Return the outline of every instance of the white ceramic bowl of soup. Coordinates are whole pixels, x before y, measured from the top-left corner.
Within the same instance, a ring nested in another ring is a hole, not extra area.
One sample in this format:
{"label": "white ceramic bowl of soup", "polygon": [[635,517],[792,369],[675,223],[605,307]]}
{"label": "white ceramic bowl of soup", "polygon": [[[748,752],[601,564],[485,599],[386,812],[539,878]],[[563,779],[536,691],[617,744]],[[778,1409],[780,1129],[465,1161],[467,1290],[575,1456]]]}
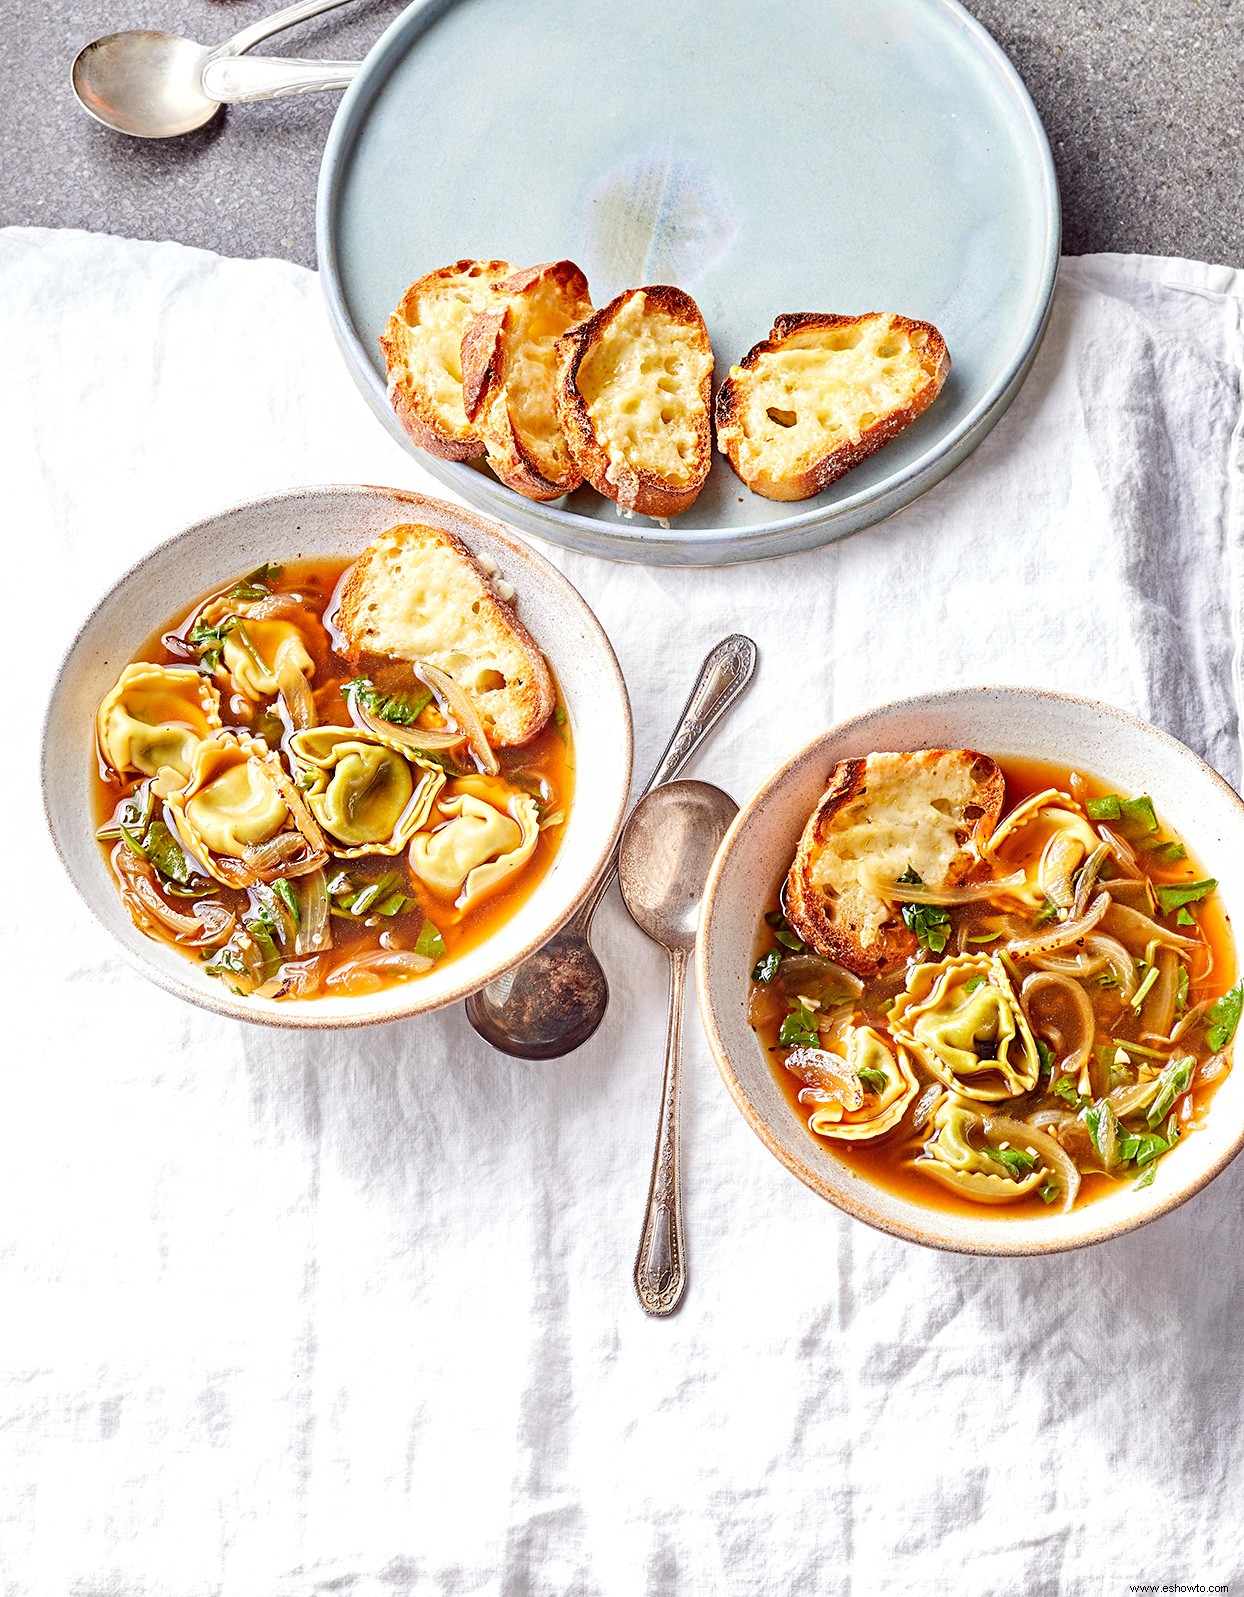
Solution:
{"label": "white ceramic bowl of soup", "polygon": [[[286,1027],[320,1028],[386,1022],[425,1013],[466,997],[534,952],[572,916],[610,855],[620,829],[631,782],[632,732],[628,693],[609,639],[577,590],[549,562],[500,524],[441,501],[394,489],[359,486],[301,488],[238,506],[198,523],[159,546],[124,575],[93,610],[69,648],[52,692],[44,729],[42,776],[47,818],[56,848],[81,895],[130,963],[166,990],[224,1015]],[[450,529],[514,587],[518,614],[553,669],[570,722],[575,764],[574,794],[563,836],[550,868],[512,914],[479,943],[420,976],[370,994],[279,1000],[238,996],[173,947],[140,934],[130,919],[97,840],[93,800],[96,709],[122,669],[147,637],[203,594],[263,564],[350,557],[390,527],[411,521]]]}
{"label": "white ceramic bowl of soup", "polygon": [[1215,1092],[1204,1122],[1162,1158],[1154,1184],[1139,1190],[1131,1179],[1075,1210],[1020,1218],[982,1206],[980,1217],[920,1204],[855,1172],[792,1108],[747,1019],[748,997],[760,923],[791,863],[801,834],[839,760],[877,752],[966,747],[995,757],[1049,762],[1098,778],[1123,795],[1149,793],[1161,819],[1217,882],[1228,924],[1244,923],[1244,802],[1222,777],[1173,737],[1121,711],[1093,701],[1028,688],[964,688],[907,699],[861,714],[827,731],[780,768],[741,809],[716,858],[704,898],[697,952],[700,1004],[708,1038],[723,1078],[740,1111],[767,1148],[808,1187],[849,1214],[900,1238],[954,1251],[1008,1255],[1054,1252],[1116,1237],[1175,1208],[1205,1187],[1244,1146],[1244,1069],[1233,1069]]}

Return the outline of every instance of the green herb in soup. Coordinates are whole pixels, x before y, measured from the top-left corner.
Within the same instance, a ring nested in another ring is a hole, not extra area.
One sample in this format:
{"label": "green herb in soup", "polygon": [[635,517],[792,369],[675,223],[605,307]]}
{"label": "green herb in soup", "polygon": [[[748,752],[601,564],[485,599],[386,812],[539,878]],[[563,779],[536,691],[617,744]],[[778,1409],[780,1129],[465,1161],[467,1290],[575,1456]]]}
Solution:
{"label": "green herb in soup", "polygon": [[861,1173],[916,1200],[998,1217],[1068,1211],[1125,1182],[1142,1190],[1161,1178],[1161,1163],[1207,1112],[1213,1090],[1231,1068],[1230,1048],[1244,1008],[1244,982],[1235,986],[1235,955],[1215,886],[1158,814],[1150,796],[1101,791],[1078,773],[959,750],[930,750],[841,762],[807,829],[778,901],[764,915],[754,956],[749,1017],[793,1106],[816,1135]]}

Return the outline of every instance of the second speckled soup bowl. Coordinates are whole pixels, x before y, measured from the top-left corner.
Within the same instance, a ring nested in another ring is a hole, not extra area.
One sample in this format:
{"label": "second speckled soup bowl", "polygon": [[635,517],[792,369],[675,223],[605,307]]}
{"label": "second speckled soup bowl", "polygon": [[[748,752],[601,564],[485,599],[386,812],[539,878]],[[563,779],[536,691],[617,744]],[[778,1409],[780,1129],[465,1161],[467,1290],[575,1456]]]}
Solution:
{"label": "second speckled soup bowl", "polygon": [[983,687],[933,693],[896,702],[846,720],[813,741],[771,776],[741,809],[714,862],[704,898],[697,948],[697,974],[702,1015],[716,1063],[737,1106],[765,1146],[808,1187],[849,1214],[895,1236],[932,1247],[977,1254],[1021,1255],[1052,1253],[1117,1237],[1170,1211],[1203,1189],[1244,1147],[1244,1070],[1234,1069],[1216,1090],[1204,1124],[1163,1158],[1154,1184],[1140,1191],[1130,1182],[1072,1212],[1011,1219],[985,1210],[978,1218],[916,1203],[856,1173],[794,1112],[746,1018],[749,986],[760,922],[793,858],[799,838],[838,761],[875,752],[964,747],[995,756],[1043,760],[1068,765],[1128,793],[1148,792],[1162,817],[1215,878],[1228,921],[1234,925],[1244,916],[1244,804],[1234,789],[1178,740],[1124,712],[1090,700],[1022,687]]}

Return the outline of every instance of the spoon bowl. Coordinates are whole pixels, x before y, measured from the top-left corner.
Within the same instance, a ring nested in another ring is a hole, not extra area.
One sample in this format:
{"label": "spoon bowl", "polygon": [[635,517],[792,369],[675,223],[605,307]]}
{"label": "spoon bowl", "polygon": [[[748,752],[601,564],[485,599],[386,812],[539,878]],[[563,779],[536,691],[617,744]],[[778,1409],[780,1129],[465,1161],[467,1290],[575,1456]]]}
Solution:
{"label": "spoon bowl", "polygon": [[189,39],[156,30],[132,30],[110,34],[85,46],[74,59],[71,75],[73,89],[80,103],[96,120],[113,129],[140,138],[156,139],[188,133],[206,124],[220,109],[220,102],[206,95],[202,85],[202,73],[213,51]]}
{"label": "spoon bowl", "polygon": [[702,891],[720,844],[738,811],[734,800],[717,787],[698,781],[682,780],[654,790],[639,803],[624,830],[619,859],[621,890],[629,912],[644,933],[670,951],[689,953],[695,945]]}

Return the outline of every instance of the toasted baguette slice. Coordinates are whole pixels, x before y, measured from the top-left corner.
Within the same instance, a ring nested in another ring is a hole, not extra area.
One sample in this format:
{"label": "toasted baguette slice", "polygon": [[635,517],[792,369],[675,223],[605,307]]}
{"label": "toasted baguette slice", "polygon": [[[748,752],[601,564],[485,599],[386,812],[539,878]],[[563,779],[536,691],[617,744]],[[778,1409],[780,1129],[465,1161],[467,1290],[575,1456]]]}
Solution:
{"label": "toasted baguette slice", "polygon": [[718,391],[715,414],[718,444],[738,476],[754,493],[782,502],[813,496],[889,441],[935,400],[951,367],[945,341],[932,324],[885,312],[858,316],[803,314],[779,316],[768,339],[752,348]]}
{"label": "toasted baguette slice", "polygon": [[587,281],[580,269],[568,260],[538,266],[511,275],[495,287],[483,308],[466,327],[461,349],[464,406],[467,418],[483,437],[490,465],[502,482],[536,501],[554,499],[578,487],[583,478],[571,458],[556,411],[557,341],[568,329],[593,314]]}
{"label": "toasted baguette slice", "polygon": [[596,490],[630,510],[659,519],[686,511],[700,492],[711,464],[710,398],[713,357],[707,329],[696,304],[684,291],[665,285],[626,291],[559,341],[558,414],[576,466]]}
{"label": "toasted baguette slice", "polygon": [[833,769],[829,786],[804,831],[786,885],[786,915],[801,937],[819,952],[863,978],[892,969],[916,951],[918,941],[902,920],[899,904],[875,892],[872,882],[895,882],[911,867],[926,886],[939,888],[963,882],[979,862],[968,841],[984,842],[997,820],[1004,797],[1004,777],[992,758],[964,749],[877,754],[841,762]]}
{"label": "toasted baguette slice", "polygon": [[461,346],[466,326],[487,300],[493,284],[504,280],[514,270],[507,262],[462,260],[420,278],[408,287],[379,340],[385,358],[390,402],[406,432],[417,445],[438,457],[462,462],[484,453],[484,440],[466,416],[462,393]]}
{"label": "toasted baguette slice", "polygon": [[346,579],[335,620],[352,660],[368,655],[431,663],[450,674],[470,695],[480,713],[490,742],[499,747],[523,746],[536,736],[547,722],[556,702],[554,684],[544,657],[511,608],[500,597],[483,565],[460,540],[445,530],[407,523],[387,530],[364,551]]}

